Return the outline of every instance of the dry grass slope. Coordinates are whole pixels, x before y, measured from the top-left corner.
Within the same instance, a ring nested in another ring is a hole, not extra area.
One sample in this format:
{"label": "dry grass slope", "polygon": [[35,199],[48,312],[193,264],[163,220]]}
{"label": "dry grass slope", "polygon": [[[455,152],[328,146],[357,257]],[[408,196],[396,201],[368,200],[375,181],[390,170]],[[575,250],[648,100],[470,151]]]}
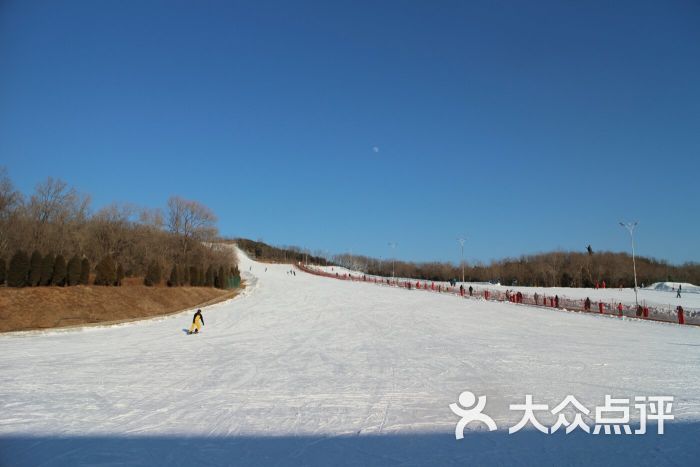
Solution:
{"label": "dry grass slope", "polygon": [[92,286],[17,288],[0,287],[0,332],[53,328],[87,324],[117,322],[169,314],[197,306],[212,303],[230,298],[236,295],[237,291],[200,287],[148,287],[131,283],[121,287],[110,287]]}

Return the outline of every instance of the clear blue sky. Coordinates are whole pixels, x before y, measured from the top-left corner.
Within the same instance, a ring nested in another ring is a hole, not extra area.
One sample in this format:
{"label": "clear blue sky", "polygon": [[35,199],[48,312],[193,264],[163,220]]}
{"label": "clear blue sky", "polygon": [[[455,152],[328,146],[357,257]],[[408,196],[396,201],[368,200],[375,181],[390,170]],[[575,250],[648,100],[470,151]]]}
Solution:
{"label": "clear blue sky", "polygon": [[380,257],[392,256],[387,242],[397,241],[397,259],[459,261],[458,235],[467,234],[465,257],[481,261],[557,249],[630,251],[628,235],[617,221],[638,220],[637,253],[675,262],[700,261],[700,4],[696,1],[358,1],[278,2],[256,1],[0,1],[0,162],[25,194],[48,176],[60,178],[93,197],[95,209],[115,201],[162,208],[171,194],[199,200],[217,213],[222,234],[338,252],[349,251]]}

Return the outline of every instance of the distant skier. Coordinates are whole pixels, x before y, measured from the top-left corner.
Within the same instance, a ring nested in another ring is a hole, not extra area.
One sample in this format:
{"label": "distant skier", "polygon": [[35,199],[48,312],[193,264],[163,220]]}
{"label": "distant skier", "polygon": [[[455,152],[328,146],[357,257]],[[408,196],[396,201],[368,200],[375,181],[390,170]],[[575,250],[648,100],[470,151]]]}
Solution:
{"label": "distant skier", "polygon": [[468,291],[469,289],[469,296],[473,296],[473,288],[470,284]]}
{"label": "distant skier", "polygon": [[198,309],[194,315],[193,318],[192,324],[189,330],[188,334],[197,333],[198,333],[201,328],[204,324],[203,317],[201,311],[201,309]]}
{"label": "distant skier", "polygon": [[584,304],[584,310],[586,311],[590,311],[591,305],[591,301],[589,297],[586,297]]}
{"label": "distant skier", "polygon": [[677,291],[677,295],[676,298],[681,298],[681,290],[682,286],[680,283]]}

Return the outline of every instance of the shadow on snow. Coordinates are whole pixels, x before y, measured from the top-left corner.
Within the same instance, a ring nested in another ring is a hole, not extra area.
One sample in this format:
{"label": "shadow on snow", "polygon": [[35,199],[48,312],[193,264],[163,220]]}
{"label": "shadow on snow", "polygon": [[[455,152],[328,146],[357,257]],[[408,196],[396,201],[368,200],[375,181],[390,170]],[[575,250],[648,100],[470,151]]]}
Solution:
{"label": "shadow on snow", "polygon": [[299,465],[355,465],[359,466],[466,465],[696,465],[700,456],[700,423],[666,422],[666,435],[657,435],[655,425],[649,427],[652,432],[645,435],[591,435],[578,431],[568,435],[561,433],[545,435],[535,431],[523,431],[510,435],[505,431],[491,432],[466,432],[463,440],[455,440],[454,435],[438,433],[396,435],[319,436],[231,436],[227,437],[179,436],[26,436],[0,435],[0,466],[88,466],[111,465],[162,466],[224,465],[286,466]]}

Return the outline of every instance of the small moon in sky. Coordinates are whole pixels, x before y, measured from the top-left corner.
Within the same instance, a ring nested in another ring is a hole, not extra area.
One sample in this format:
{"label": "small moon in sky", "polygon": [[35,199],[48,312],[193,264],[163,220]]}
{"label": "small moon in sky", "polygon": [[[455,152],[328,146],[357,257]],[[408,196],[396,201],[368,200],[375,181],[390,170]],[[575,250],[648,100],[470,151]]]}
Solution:
{"label": "small moon in sky", "polygon": [[377,146],[373,146],[372,149],[374,153],[379,153],[379,147]]}

